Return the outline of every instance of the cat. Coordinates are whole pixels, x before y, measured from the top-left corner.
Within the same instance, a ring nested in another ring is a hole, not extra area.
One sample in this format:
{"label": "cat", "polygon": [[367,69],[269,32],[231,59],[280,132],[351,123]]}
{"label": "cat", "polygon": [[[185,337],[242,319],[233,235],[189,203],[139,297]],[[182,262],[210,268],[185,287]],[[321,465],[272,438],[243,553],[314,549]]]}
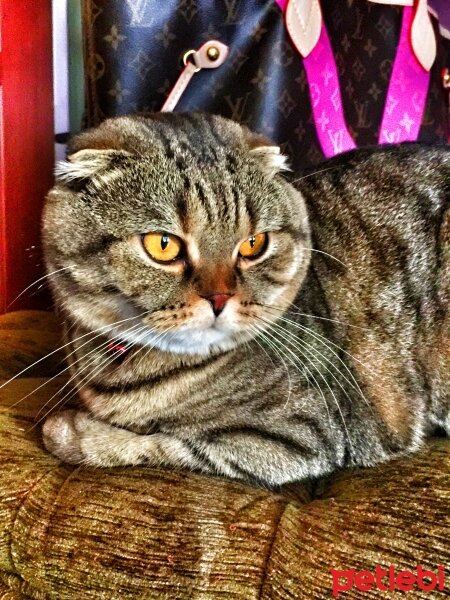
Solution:
{"label": "cat", "polygon": [[145,117],[116,117],[74,138],[69,159],[58,165],[56,185],[47,198],[43,220],[43,236],[47,267],[56,306],[63,317],[72,379],[78,391],[80,408],[53,413],[42,426],[45,447],[65,462],[95,466],[144,465],[189,469],[236,479],[268,488],[325,475],[345,466],[369,466],[419,449],[425,438],[438,427],[450,434],[450,149],[412,144],[357,150],[332,159],[308,176],[288,178],[287,163],[279,148],[239,124],[215,115],[166,113]]}

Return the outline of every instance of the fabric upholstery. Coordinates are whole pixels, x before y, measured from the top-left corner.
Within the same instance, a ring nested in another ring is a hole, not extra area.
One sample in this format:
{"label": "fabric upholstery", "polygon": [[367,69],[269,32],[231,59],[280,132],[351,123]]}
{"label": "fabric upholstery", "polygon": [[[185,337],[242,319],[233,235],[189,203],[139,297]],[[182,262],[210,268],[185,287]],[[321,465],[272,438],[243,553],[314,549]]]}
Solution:
{"label": "fabric upholstery", "polygon": [[[256,599],[265,600],[331,598],[332,582],[330,569],[374,570],[376,565],[414,571],[418,563],[431,570],[450,563],[450,442],[445,439],[434,439],[415,456],[402,458],[376,468],[341,472],[323,481],[294,485],[277,494],[226,480],[192,473],[140,468],[95,470],[64,465],[44,450],[36,421],[52,406],[56,406],[58,394],[47,407],[45,403],[65,383],[64,375],[54,377],[62,367],[60,351],[0,389],[0,596],[1,600],[176,599]],[[57,347],[59,338],[57,319],[49,313],[23,312],[0,316],[0,368],[3,381]],[[354,588],[341,596],[347,598],[404,598],[402,592],[362,591]],[[412,598],[437,598],[439,593],[416,590],[409,593]],[[447,571],[446,594],[450,594],[450,575]]]}

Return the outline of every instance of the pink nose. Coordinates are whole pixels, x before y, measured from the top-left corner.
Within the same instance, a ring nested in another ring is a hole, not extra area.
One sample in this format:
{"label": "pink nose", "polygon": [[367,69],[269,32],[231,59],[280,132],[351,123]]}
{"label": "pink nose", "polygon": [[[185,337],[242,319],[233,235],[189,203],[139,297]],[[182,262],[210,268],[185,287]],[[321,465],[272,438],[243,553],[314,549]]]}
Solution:
{"label": "pink nose", "polygon": [[231,296],[227,294],[213,294],[204,297],[211,303],[215,316],[218,316],[222,311],[226,303],[230,298]]}

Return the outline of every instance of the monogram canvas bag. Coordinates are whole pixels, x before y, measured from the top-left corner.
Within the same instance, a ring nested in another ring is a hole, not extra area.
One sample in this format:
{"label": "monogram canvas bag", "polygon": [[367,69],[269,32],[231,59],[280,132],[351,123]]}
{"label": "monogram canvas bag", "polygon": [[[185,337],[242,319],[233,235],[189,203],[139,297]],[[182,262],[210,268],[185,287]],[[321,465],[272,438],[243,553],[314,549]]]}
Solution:
{"label": "monogram canvas bag", "polygon": [[[448,135],[448,95],[443,83],[444,69],[450,65],[450,33],[446,27],[450,12],[446,0],[435,0],[433,7],[424,0],[252,0],[164,0],[84,0],[84,12],[87,90],[86,125],[91,126],[110,116],[137,112],[146,113],[167,109],[180,111],[199,110],[220,114],[244,123],[278,143],[291,158],[295,171],[316,164],[327,157],[355,147],[412,140],[445,141]],[[211,46],[220,54],[211,60],[203,53]]]}

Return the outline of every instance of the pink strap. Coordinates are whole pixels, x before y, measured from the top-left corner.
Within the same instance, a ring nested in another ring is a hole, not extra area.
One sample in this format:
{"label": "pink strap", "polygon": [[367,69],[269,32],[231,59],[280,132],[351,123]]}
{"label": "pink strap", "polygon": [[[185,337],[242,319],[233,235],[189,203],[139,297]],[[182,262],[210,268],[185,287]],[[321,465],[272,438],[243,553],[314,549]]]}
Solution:
{"label": "pink strap", "polygon": [[[303,60],[308,82],[315,124],[318,138],[324,154],[327,158],[356,147],[355,143],[347,129],[342,102],[336,64],[331,46],[325,26],[322,19],[321,31],[319,39],[313,50]],[[276,0],[282,10],[286,9],[289,0]]]}
{"label": "pink strap", "polygon": [[417,140],[426,103],[430,78],[430,74],[418,61],[413,51],[410,38],[414,12],[412,7],[404,7],[403,12],[402,25],[397,52],[390,81],[378,140],[380,144],[387,143],[394,143]]}
{"label": "pink strap", "polygon": [[357,147],[347,128],[344,114],[336,65],[325,25],[322,21],[320,37],[314,49],[303,61],[308,81],[311,100],[317,134],[324,154],[327,158]]}

